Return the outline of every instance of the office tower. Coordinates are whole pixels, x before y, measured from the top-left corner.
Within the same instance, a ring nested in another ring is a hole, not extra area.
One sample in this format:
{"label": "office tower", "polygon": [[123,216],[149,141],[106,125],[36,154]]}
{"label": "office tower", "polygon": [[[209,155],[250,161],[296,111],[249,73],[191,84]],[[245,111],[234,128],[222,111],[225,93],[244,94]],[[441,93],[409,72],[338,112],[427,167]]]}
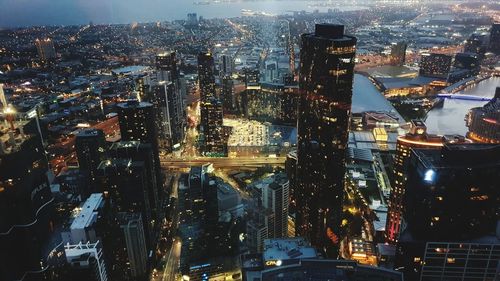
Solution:
{"label": "office tower", "polygon": [[124,279],[114,279],[117,280],[143,280],[148,277],[148,249],[147,247],[142,218],[140,213],[133,213],[123,212],[118,214],[117,219],[123,232],[123,237],[118,238],[124,239],[124,243],[122,243],[125,247],[128,259],[128,263],[126,263],[126,267],[124,271],[115,271],[116,276],[120,276]]}
{"label": "office tower", "polygon": [[209,173],[212,168],[211,165],[192,166],[187,179],[187,185],[183,185],[179,190],[179,208],[180,225],[179,230],[182,241],[182,247],[180,261],[182,274],[188,276],[193,280],[206,280],[214,278],[214,276],[226,272],[226,268],[235,262],[230,256],[235,246],[229,239],[229,233],[232,223],[226,224],[218,222],[218,211],[217,188],[216,180],[210,177]]}
{"label": "office tower", "polygon": [[195,13],[189,13],[188,12],[187,17],[186,25],[190,27],[194,27],[198,25],[198,21],[197,14]]}
{"label": "office tower", "polygon": [[178,145],[183,142],[184,134],[184,125],[183,121],[184,119],[182,107],[182,100],[174,83],[163,81],[153,86],[151,94],[148,100],[153,105],[156,116],[155,117],[155,121],[158,133],[159,141],[159,147],[171,151],[174,145]]}
{"label": "office tower", "polygon": [[113,158],[131,159],[132,161],[144,163],[145,171],[145,180],[147,185],[147,189],[149,197],[149,205],[151,209],[151,215],[156,224],[159,224],[161,209],[160,205],[162,196],[164,192],[161,180],[161,175],[156,173],[155,167],[157,166],[151,144],[146,144],[135,141],[120,141],[112,144],[109,149],[109,156]]}
{"label": "office tower", "polygon": [[220,57],[220,69],[219,67],[220,72],[220,76],[231,76],[233,69],[233,60],[231,56],[225,54]]}
{"label": "office tower", "polygon": [[274,124],[288,124],[292,125],[296,124],[297,118],[298,90],[298,86],[295,84],[288,85],[279,83],[271,83],[263,82],[257,87],[253,88],[249,87],[244,93],[246,103],[245,113],[248,118],[266,122],[270,122]]}
{"label": "office tower", "polygon": [[2,106],[2,108],[6,108],[8,105],[4,90],[3,86],[4,86],[1,82],[0,84],[0,103]]}
{"label": "office tower", "polygon": [[215,98],[211,98],[211,99],[201,103],[201,129],[203,133],[204,143],[204,153],[213,154],[224,155],[227,153],[226,148],[227,146],[223,131],[223,116],[222,103]]}
{"label": "office tower", "polygon": [[127,102],[118,104],[117,107],[121,135],[121,139],[125,141],[138,141],[151,144],[156,157],[159,155],[158,146],[158,133],[155,124],[155,113],[153,105],[147,102],[140,102],[133,100]]}
{"label": "office tower", "polygon": [[155,58],[155,65],[158,72],[158,81],[167,81],[171,82],[176,81],[179,77],[179,73],[177,68],[176,51],[169,51],[157,55]]}
{"label": "office tower", "polygon": [[44,62],[49,61],[56,58],[56,54],[54,45],[53,41],[49,38],[44,38],[46,39],[37,39],[36,38],[35,43],[40,60]]}
{"label": "office tower", "polygon": [[480,55],[473,53],[456,53],[454,61],[453,66],[450,70],[447,80],[447,82],[451,84],[456,83],[464,79],[478,75],[480,70]]}
{"label": "office tower", "polygon": [[223,111],[227,113],[235,112],[236,108],[236,98],[233,87],[234,85],[232,78],[229,76],[222,76],[222,81],[221,98],[223,106]]}
{"label": "office tower", "polygon": [[134,161],[129,158],[113,158],[102,162],[98,167],[99,173],[98,178],[99,182],[94,192],[102,192],[108,195],[114,211],[116,212],[137,213],[142,214],[142,217],[148,249],[152,249],[154,242],[154,220],[150,203],[148,176],[147,166],[141,161]]}
{"label": "office tower", "polygon": [[410,150],[413,148],[429,148],[440,149],[443,145],[443,138],[444,137],[427,133],[427,129],[424,123],[418,120],[412,120],[411,125],[410,132],[403,136],[398,137],[396,147],[396,152],[394,164],[393,181],[391,185],[391,190],[388,209],[385,234],[386,242],[394,244],[398,241],[399,235],[402,227],[403,199],[405,194],[407,178],[407,170],[408,160],[410,156]]}
{"label": "office tower", "polygon": [[490,51],[496,54],[500,54],[500,23],[494,23],[491,28],[490,33]]}
{"label": "office tower", "polygon": [[297,206],[296,229],[297,235],[305,237],[328,257],[338,257],[338,252],[344,185],[345,163],[345,151],[347,147],[349,120],[352,97],[352,87],[354,72],[354,60],[357,41],[355,37],[344,35],[344,26],[329,24],[316,24],[315,33],[302,35],[302,46],[300,64],[300,98],[298,118],[297,173]]}
{"label": "office tower", "polygon": [[198,77],[200,92],[200,98],[202,103],[208,101],[212,98],[216,96],[215,87],[214,64],[214,59],[211,53],[206,53],[202,52],[198,54]]}
{"label": "office tower", "polygon": [[486,40],[485,36],[476,34],[472,34],[465,42],[464,47],[464,52],[467,53],[475,53],[481,56],[482,57],[486,51]]}
{"label": "office tower", "polygon": [[492,100],[482,107],[478,107],[470,109],[466,117],[466,123],[469,130],[467,134],[467,137],[475,142],[484,143],[493,143],[500,144],[500,87],[497,87],[494,98]]}
{"label": "office tower", "polygon": [[98,129],[87,129],[83,130],[76,135],[75,143],[75,147],[79,165],[80,172],[85,176],[89,184],[95,182],[97,174],[97,169],[99,165],[106,157],[106,153],[107,147],[105,137],[103,131]]}
{"label": "office tower", "polygon": [[479,55],[472,53],[457,53],[455,56],[453,67],[461,69],[474,70],[479,70],[480,66],[480,62]]}
{"label": "office tower", "polygon": [[392,43],[391,46],[391,51],[390,58],[391,64],[400,66],[404,65],[405,62],[407,45],[405,42],[399,42],[397,43]]}
{"label": "office tower", "polygon": [[428,149],[416,148],[412,150],[408,169],[408,179],[406,189],[404,218],[408,226],[401,234],[396,253],[396,268],[400,268],[405,274],[405,280],[497,280],[500,257],[500,238],[498,232],[500,225],[498,218],[498,176],[500,172],[500,146],[493,144],[446,144],[440,149]]}
{"label": "office tower", "polygon": [[439,78],[447,78],[450,71],[452,61],[452,57],[448,55],[442,54],[429,53],[421,54],[421,60],[419,65],[420,67],[419,73],[421,76]]}
{"label": "office tower", "polygon": [[85,281],[108,281],[108,274],[106,270],[106,265],[103,254],[102,243],[103,242],[98,241],[91,243],[68,244],[64,245],[64,252],[66,259],[66,265],[58,271],[57,277],[52,276],[51,280],[58,280],[62,281],[66,280]]}
{"label": "office tower", "polygon": [[265,239],[274,238],[288,237],[288,221],[290,193],[290,188],[288,179],[286,173],[278,173],[264,178],[254,183],[250,193],[255,195],[253,204],[248,211],[248,217],[246,226],[247,232],[247,239],[246,244],[249,248],[251,252],[258,252],[262,251]]}
{"label": "office tower", "polygon": [[53,198],[51,192],[47,175],[48,171],[48,165],[43,146],[38,136],[23,133],[23,123],[16,121],[15,111],[11,108],[6,108],[2,117],[7,120],[0,121],[0,265],[0,280],[20,280],[26,272],[39,270],[46,265],[47,256],[43,254],[52,229]]}
{"label": "office tower", "polygon": [[289,204],[289,182],[285,173],[281,173],[272,177],[272,182],[269,183],[263,186],[261,197],[263,207],[271,211],[274,217],[274,223],[268,227],[269,238],[287,237],[288,212]]}

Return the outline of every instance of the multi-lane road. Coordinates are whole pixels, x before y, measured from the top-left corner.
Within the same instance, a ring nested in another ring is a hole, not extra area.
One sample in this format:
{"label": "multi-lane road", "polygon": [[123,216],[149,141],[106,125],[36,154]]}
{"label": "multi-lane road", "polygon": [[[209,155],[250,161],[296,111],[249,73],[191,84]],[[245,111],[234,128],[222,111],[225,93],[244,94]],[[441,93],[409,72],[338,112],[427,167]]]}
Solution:
{"label": "multi-lane road", "polygon": [[236,158],[224,157],[195,157],[179,158],[161,157],[160,161],[163,168],[169,168],[190,168],[188,167],[211,163],[217,168],[245,167],[258,167],[266,165],[281,166],[285,164],[286,157],[240,157]]}

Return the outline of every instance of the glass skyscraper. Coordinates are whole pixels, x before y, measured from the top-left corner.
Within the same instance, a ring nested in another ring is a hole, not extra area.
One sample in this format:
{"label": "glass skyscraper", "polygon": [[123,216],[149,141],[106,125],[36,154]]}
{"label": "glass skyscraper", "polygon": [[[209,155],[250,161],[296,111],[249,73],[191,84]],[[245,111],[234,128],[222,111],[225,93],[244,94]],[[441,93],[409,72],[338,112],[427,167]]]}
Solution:
{"label": "glass skyscraper", "polygon": [[344,26],[329,24],[317,24],[314,33],[301,35],[302,46],[300,61],[300,100],[298,118],[298,148],[297,179],[297,218],[296,227],[297,235],[306,237],[311,241],[312,245],[324,252],[327,257],[337,257],[340,240],[340,227],[342,216],[342,205],[344,189],[345,155],[348,139],[348,130],[352,98],[352,89],[354,70],[354,62],[357,38],[350,36],[344,35]]}

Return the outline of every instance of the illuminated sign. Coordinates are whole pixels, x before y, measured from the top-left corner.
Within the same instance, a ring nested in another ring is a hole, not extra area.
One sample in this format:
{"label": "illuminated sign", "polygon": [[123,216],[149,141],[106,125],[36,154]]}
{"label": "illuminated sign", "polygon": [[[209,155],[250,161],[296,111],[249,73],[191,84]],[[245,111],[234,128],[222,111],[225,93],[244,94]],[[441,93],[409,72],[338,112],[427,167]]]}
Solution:
{"label": "illuminated sign", "polygon": [[282,261],[280,260],[269,260],[265,262],[265,265],[268,266],[280,266],[282,265]]}

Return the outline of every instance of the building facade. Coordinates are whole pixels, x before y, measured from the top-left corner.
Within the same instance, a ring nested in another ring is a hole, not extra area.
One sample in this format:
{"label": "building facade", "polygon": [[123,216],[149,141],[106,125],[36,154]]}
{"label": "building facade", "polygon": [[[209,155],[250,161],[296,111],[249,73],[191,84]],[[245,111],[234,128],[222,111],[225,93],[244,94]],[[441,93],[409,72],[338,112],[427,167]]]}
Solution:
{"label": "building facade", "polygon": [[297,173],[297,206],[296,229],[297,235],[307,237],[313,245],[325,253],[327,257],[337,257],[338,253],[344,187],[345,161],[345,152],[347,148],[349,123],[352,99],[352,88],[354,72],[354,60],[356,48],[356,37],[344,35],[344,27],[340,25],[318,24],[314,33],[302,34],[302,45],[300,63],[300,97],[298,118]]}

